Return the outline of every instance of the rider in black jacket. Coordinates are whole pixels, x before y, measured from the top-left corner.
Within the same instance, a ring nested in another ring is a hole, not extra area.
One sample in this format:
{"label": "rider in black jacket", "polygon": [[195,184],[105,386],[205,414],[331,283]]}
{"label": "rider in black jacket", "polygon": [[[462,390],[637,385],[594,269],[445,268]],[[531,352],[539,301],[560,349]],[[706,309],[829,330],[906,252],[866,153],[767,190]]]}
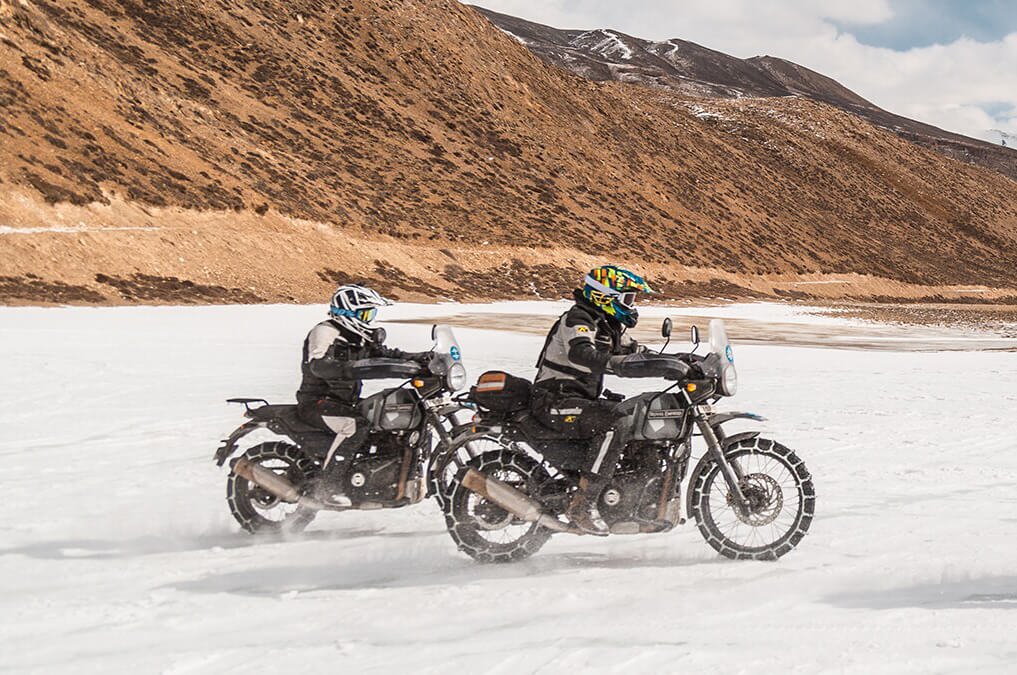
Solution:
{"label": "rider in black jacket", "polygon": [[627,439],[627,429],[616,423],[622,415],[615,410],[619,399],[613,395],[602,399],[604,374],[611,371],[618,360],[641,349],[634,339],[625,334],[626,328],[636,326],[639,314],[634,305],[637,291],[652,292],[648,284],[633,272],[614,266],[601,266],[586,275],[584,288],[575,290],[575,305],[558,319],[550,331],[539,359],[531,406],[534,416],[544,424],[576,438],[591,438],[590,457],[580,459],[583,470],[580,487],[569,506],[569,517],[578,527],[591,534],[607,534],[606,528],[593,512],[599,495],[610,480]]}
{"label": "rider in black jacket", "polygon": [[307,423],[335,433],[335,438],[328,450],[324,463],[324,492],[333,492],[341,486],[348,464],[346,460],[364,441],[369,431],[369,423],[357,410],[362,384],[351,369],[351,363],[362,359],[385,357],[425,362],[431,352],[411,353],[384,346],[384,330],[370,326],[379,307],[393,304],[371,289],[356,285],[343,285],[334,293],[330,307],[330,318],[316,325],[303,341],[302,382],[296,395],[299,415]]}

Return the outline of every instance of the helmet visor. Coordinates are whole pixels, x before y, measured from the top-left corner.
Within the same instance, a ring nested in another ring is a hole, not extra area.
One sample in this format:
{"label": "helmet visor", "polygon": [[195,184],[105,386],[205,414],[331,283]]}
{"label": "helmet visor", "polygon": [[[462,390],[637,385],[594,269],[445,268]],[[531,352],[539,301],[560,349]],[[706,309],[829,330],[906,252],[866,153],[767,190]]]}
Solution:
{"label": "helmet visor", "polygon": [[377,308],[372,307],[358,310],[355,313],[355,317],[360,320],[364,322],[371,322],[376,316],[378,311]]}

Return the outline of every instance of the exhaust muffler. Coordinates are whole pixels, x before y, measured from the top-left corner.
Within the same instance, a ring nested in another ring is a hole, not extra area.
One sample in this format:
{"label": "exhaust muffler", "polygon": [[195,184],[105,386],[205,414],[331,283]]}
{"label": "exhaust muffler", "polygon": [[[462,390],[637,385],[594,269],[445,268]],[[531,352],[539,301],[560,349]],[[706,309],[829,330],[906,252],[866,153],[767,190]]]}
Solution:
{"label": "exhaust muffler", "polygon": [[559,532],[575,532],[575,530],[544,511],[541,505],[535,500],[498,479],[481,473],[470,467],[462,480],[462,485],[468,489],[480,495],[503,508],[524,521],[533,522]]}
{"label": "exhaust muffler", "polygon": [[242,457],[232,465],[232,469],[235,474],[242,477],[264,489],[284,502],[293,503],[316,510],[322,510],[327,508],[325,504],[313,498],[300,494],[299,490],[285,478],[270,470],[265,468]]}

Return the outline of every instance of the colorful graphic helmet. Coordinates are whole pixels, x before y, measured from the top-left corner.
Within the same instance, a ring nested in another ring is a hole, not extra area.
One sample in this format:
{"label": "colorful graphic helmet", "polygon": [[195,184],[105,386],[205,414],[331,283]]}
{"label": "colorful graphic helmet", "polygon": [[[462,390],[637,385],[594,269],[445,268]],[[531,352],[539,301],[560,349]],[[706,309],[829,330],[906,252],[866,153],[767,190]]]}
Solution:
{"label": "colorful graphic helmet", "polygon": [[393,305],[392,301],[385,298],[372,289],[353,284],[348,284],[339,287],[333,295],[330,305],[330,315],[333,321],[364,338],[370,338],[373,329],[368,325],[375,319],[379,307]]}
{"label": "colorful graphic helmet", "polygon": [[582,291],[584,298],[624,326],[633,327],[638,323],[638,312],[635,307],[636,292],[654,293],[654,292],[643,278],[632,272],[614,265],[606,265],[593,269],[585,278],[585,284]]}

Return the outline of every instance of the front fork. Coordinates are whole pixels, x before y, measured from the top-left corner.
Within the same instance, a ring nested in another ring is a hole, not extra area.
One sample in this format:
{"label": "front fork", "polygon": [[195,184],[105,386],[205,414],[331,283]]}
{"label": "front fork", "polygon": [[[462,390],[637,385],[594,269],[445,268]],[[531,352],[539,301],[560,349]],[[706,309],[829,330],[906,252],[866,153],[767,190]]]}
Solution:
{"label": "front fork", "polygon": [[[431,489],[431,473],[436,469],[436,461],[449,447],[457,435],[466,429],[469,425],[460,424],[455,417],[455,412],[444,408],[440,405],[425,405],[426,413],[430,428],[438,437],[438,445],[432,448],[429,454],[422,453],[420,457],[420,463],[422,474],[427,476],[428,491]],[[446,428],[447,421],[450,428]]]}
{"label": "front fork", "polygon": [[724,453],[724,446],[714,429],[710,424],[709,416],[697,405],[692,405],[694,419],[707,446],[707,451],[716,461],[734,499],[735,507],[744,515],[748,515],[749,509],[742,488],[744,484],[744,476],[739,465],[728,461]]}

